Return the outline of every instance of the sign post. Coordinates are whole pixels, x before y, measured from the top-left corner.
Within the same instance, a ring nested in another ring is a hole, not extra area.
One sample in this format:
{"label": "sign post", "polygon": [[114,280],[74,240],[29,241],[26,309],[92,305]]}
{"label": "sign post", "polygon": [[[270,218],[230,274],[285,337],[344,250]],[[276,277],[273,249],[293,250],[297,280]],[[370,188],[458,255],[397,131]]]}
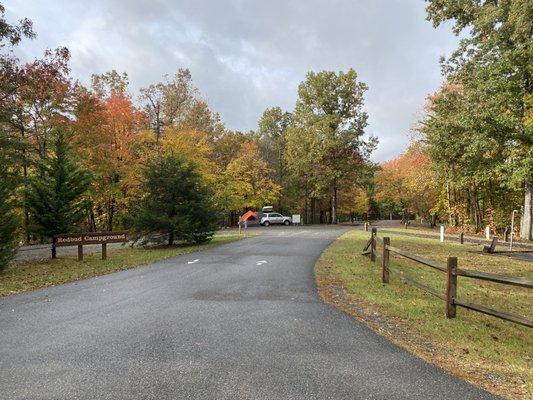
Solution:
{"label": "sign post", "polygon": [[54,257],[54,248],[62,246],[78,246],[78,261],[83,261],[83,245],[96,244],[102,244],[102,260],[107,260],[107,243],[126,243],[129,239],[128,232],[124,231],[118,231],[116,232],[95,232],[72,234],[64,234],[53,236],[52,254]]}

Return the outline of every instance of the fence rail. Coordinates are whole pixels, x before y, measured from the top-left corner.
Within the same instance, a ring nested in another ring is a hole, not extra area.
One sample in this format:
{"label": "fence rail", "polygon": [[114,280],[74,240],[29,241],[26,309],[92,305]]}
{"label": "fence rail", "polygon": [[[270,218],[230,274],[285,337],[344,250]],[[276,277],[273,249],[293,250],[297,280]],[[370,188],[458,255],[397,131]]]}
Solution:
{"label": "fence rail", "polygon": [[[456,307],[458,306],[489,315],[529,327],[533,327],[533,321],[526,317],[503,311],[457,298],[457,280],[458,276],[509,285],[523,287],[529,289],[533,288],[533,280],[521,277],[514,277],[459,268],[457,257],[448,257],[446,265],[420,257],[405,250],[390,245],[390,238],[386,236],[382,239],[377,237],[377,228],[372,228],[370,239],[363,250],[362,255],[369,255],[372,262],[378,257],[377,246],[378,242],[382,249],[381,257],[382,275],[382,283],[389,283],[391,272],[400,276],[403,281],[427,292],[445,301],[447,318],[456,318]],[[446,274],[446,293],[441,293],[436,289],[407,275],[402,271],[390,266],[390,253],[394,253],[423,265],[437,270]]]}
{"label": "fence rail", "polygon": [[458,269],[457,274],[461,276],[473,278],[495,282],[505,284],[529,288],[529,289],[533,288],[533,281],[526,278],[518,277],[514,277],[489,273],[470,270],[462,269]]}

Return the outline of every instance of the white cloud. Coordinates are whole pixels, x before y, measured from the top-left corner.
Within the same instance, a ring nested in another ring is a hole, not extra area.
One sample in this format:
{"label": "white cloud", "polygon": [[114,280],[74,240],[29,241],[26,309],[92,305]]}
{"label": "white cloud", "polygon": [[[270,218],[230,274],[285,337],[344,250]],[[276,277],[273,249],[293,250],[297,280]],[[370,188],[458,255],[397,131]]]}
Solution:
{"label": "white cloud", "polygon": [[441,82],[438,58],[455,47],[457,40],[447,28],[435,29],[425,20],[424,1],[401,0],[265,1],[172,0],[144,1],[94,0],[89,4],[83,0],[40,1],[36,0],[8,0],[6,4],[10,19],[28,17],[34,21],[39,37],[34,41],[24,43],[20,49],[21,58],[38,58],[43,49],[66,45],[72,51],[72,75],[87,84],[91,74],[114,69],[128,72],[134,93],[141,87],[161,80],[163,75],[171,75],[180,67],[190,68],[196,84],[212,108],[220,113],[228,127],[245,131],[255,128],[262,111],[268,107],[278,105],[290,110],[295,104],[297,87],[309,70],[343,70],[353,67],[370,88],[366,97],[366,107],[370,115],[368,132],[380,137],[380,145],[374,156],[377,161],[391,158],[405,148],[412,127],[428,93],[435,90]]}

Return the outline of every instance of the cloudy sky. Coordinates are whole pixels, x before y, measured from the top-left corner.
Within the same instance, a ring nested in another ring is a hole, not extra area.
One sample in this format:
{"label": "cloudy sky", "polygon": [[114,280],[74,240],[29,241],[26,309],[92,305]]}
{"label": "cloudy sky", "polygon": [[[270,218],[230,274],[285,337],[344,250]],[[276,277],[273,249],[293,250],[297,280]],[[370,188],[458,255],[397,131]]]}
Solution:
{"label": "cloudy sky", "polygon": [[410,131],[420,115],[426,96],[441,84],[439,56],[451,53],[457,42],[448,25],[435,30],[425,19],[425,2],[419,0],[109,0],[6,0],[7,16],[10,21],[24,17],[32,19],[39,38],[24,43],[18,50],[21,59],[31,59],[39,56],[44,49],[67,45],[72,54],[72,75],[87,84],[92,73],[100,73],[114,69],[127,72],[130,78],[132,94],[137,94],[139,88],[162,80],[163,75],[171,75],[180,67],[190,68],[195,83],[213,110],[218,111],[229,128],[245,131],[256,128],[258,119],[266,107],[277,106],[293,110],[298,85],[308,71],[356,69],[360,79],[369,85],[366,101],[370,124],[366,131],[379,137],[380,144],[373,158],[378,161],[389,159],[403,150],[409,141]]}

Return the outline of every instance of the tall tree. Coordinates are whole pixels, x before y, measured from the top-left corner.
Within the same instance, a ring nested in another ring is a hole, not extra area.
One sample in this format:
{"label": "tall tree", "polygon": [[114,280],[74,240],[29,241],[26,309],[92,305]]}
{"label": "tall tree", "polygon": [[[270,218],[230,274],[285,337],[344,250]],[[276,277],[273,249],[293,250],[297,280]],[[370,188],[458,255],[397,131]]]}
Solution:
{"label": "tall tree", "polygon": [[[68,233],[77,228],[78,224],[87,216],[88,205],[84,195],[90,185],[91,177],[88,172],[79,168],[73,158],[68,136],[65,128],[55,128],[52,133],[51,151],[38,162],[36,174],[30,180],[27,192],[28,207],[33,217],[35,224],[34,231],[44,237],[50,237],[57,234]],[[56,258],[55,247],[52,247],[52,257]]]}
{"label": "tall tree", "polygon": [[292,170],[305,177],[307,196],[314,196],[318,193],[325,190],[329,198],[329,218],[332,224],[337,222],[337,193],[341,184],[345,184],[364,167],[369,154],[375,145],[375,139],[363,140],[364,129],[367,125],[367,115],[363,108],[363,96],[367,88],[366,84],[359,82],[355,71],[351,69],[346,72],[323,71],[318,73],[309,72],[305,81],[299,86],[293,126],[287,133],[287,160]]}
{"label": "tall tree", "polygon": [[4,130],[0,125],[0,272],[15,255],[15,251],[17,243],[15,234],[19,224],[18,217],[15,211],[15,197],[14,192],[20,177],[19,171],[16,165],[19,160],[18,155],[18,148],[23,145],[18,141],[16,137],[10,136],[8,131]]}
{"label": "tall tree", "polygon": [[176,124],[176,128],[183,130],[193,130],[208,133],[212,141],[218,140],[225,132],[225,126],[221,119],[219,114],[210,110],[206,102],[199,99],[195,99],[190,107],[186,112],[182,120]]}
{"label": "tall tree", "polygon": [[128,76],[126,72],[120,73],[113,69],[113,70],[100,74],[93,74],[91,77],[91,86],[96,95],[100,98],[107,98],[113,96],[127,96],[129,81]]}
{"label": "tall tree", "polygon": [[[133,103],[125,86],[113,82],[104,84],[106,89],[102,92],[98,90],[89,91],[78,87],[76,107],[74,113],[74,144],[84,166],[92,172],[94,178],[89,192],[93,205],[90,215],[91,229],[102,229],[111,231],[119,225],[125,214],[127,201],[133,186],[138,185],[137,173],[139,161],[133,150],[140,128],[144,122],[144,116]],[[100,93],[108,93],[107,97],[100,97]],[[120,90],[108,89],[118,85]]]}
{"label": "tall tree", "polygon": [[35,37],[32,22],[26,18],[22,19],[17,25],[10,24],[7,20],[5,14],[5,7],[0,3],[0,103],[2,106],[0,109],[2,112],[0,117],[4,123],[6,115],[6,100],[16,92],[21,83],[20,68],[18,64],[18,60],[13,53],[13,47],[19,44],[24,37],[31,39]]}
{"label": "tall tree", "polygon": [[[10,260],[14,259],[16,247],[16,240],[15,233],[18,226],[18,219],[14,211],[13,200],[13,193],[11,188],[6,181],[3,175],[0,178],[0,274]],[[3,173],[1,166],[0,168],[0,173]]]}
{"label": "tall tree", "polygon": [[[6,100],[10,114],[7,125],[8,129],[16,133],[25,146],[21,148],[20,161],[20,167],[23,175],[21,183],[24,187],[27,183],[27,179],[34,164],[39,159],[45,157],[48,150],[50,132],[56,124],[65,122],[71,110],[72,105],[71,90],[71,83],[68,77],[68,61],[70,56],[67,48],[59,48],[54,51],[46,51],[44,57],[22,66],[19,73],[19,84],[17,88]],[[24,209],[24,225],[27,242],[29,239],[29,211]]]}
{"label": "tall tree", "polygon": [[[257,132],[257,141],[263,157],[269,164],[272,171],[272,180],[282,188],[287,188],[287,176],[285,156],[285,152],[287,143],[286,138],[286,134],[287,128],[292,124],[292,114],[288,112],[284,112],[280,107],[273,107],[266,110],[259,121],[259,128]],[[280,195],[278,202],[278,210],[283,213],[283,195]]]}
{"label": "tall tree", "polygon": [[144,110],[147,115],[151,125],[155,132],[155,136],[157,141],[163,136],[164,128],[180,123],[190,109],[197,94],[197,89],[193,86],[191,74],[189,70],[180,68],[173,78],[164,82],[150,85],[146,88],[141,89],[141,98],[144,102]]}
{"label": "tall tree", "polygon": [[[528,106],[527,99],[532,95],[533,57],[533,2],[520,0],[492,1],[465,0],[460,2],[449,0],[430,0],[427,9],[428,17],[436,27],[446,21],[453,21],[455,33],[462,36],[459,47],[448,59],[443,61],[443,71],[449,84],[461,86],[458,94],[443,93],[440,106],[445,101],[456,101],[456,110],[455,124],[472,138],[468,149],[478,156],[464,163],[467,169],[474,172],[481,186],[485,187],[488,195],[494,198],[494,187],[502,186],[513,191],[521,185],[525,208],[530,211],[523,216],[522,237],[532,239],[532,221],[531,194],[533,178],[533,133],[526,123]],[[437,104],[431,116],[434,122],[432,129],[435,135],[441,114]],[[496,199],[488,197],[489,209],[494,210]],[[458,102],[462,102],[463,107],[457,107]],[[452,198],[454,190],[448,190]],[[486,148],[488,157],[483,156]]]}
{"label": "tall tree", "polygon": [[270,178],[270,170],[268,165],[264,159],[260,155],[258,147],[251,141],[245,140],[241,145],[237,154],[229,163],[220,180],[222,198],[226,199],[225,209],[232,211],[241,212],[247,209],[258,209],[267,204],[271,204],[276,201],[279,194],[280,186],[274,183]]}

